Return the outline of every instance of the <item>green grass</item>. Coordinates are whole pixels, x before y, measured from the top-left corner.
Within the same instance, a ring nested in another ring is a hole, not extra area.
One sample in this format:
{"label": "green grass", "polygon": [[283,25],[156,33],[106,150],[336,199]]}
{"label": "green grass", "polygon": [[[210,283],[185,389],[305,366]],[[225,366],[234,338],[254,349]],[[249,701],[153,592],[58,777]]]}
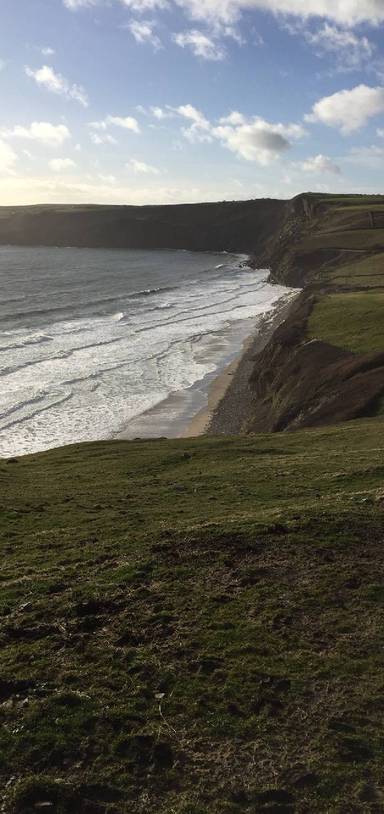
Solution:
{"label": "green grass", "polygon": [[382,528],[384,491],[383,421],[372,419],[319,430],[235,438],[83,444],[0,463],[1,500],[0,537],[3,559],[1,583],[0,765],[4,812],[34,812],[40,803],[62,814],[85,811],[109,814],[221,814],[225,812],[369,812],[364,798],[380,799],[384,766],[382,730],[384,708],[382,697],[384,597]]}
{"label": "green grass", "polygon": [[368,206],[384,204],[384,196],[380,195],[373,195],[373,196],[361,194],[362,195],[351,195],[347,194],[343,195],[335,195],[331,194],[325,195],[320,195],[317,193],[313,193],[313,196],[318,198],[320,203],[332,206],[334,205],[341,209],[340,204],[347,208],[365,208]]}
{"label": "green grass", "polygon": [[375,249],[384,248],[384,229],[378,228],[374,229],[363,229],[341,230],[320,233],[316,232],[313,236],[305,239],[302,245],[304,251],[315,251],[334,248],[353,251],[357,253]]}
{"label": "green grass", "polygon": [[384,324],[383,320],[384,306],[384,293],[369,292],[357,293],[346,293],[330,294],[322,297],[315,306],[308,320],[307,332],[309,338],[315,338],[339,347],[358,353],[380,352],[384,350]]}
{"label": "green grass", "polygon": [[368,203],[353,204],[341,206],[337,207],[339,212],[349,212],[353,211],[366,212],[368,213],[372,211],[375,212],[384,212],[384,204],[381,198],[378,202],[372,200]]}
{"label": "green grass", "polygon": [[324,272],[321,276],[322,279],[338,286],[347,286],[351,288],[362,287],[371,288],[375,288],[384,286],[384,253],[379,253],[362,260],[358,260],[353,263],[344,265],[339,268]]}

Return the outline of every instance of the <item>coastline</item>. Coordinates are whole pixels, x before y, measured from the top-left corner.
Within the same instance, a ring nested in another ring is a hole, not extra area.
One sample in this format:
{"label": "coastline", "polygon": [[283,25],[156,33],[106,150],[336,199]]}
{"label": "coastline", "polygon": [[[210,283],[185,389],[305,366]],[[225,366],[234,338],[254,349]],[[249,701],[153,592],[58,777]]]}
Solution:
{"label": "coastline", "polygon": [[213,380],[210,385],[207,394],[208,403],[197,412],[185,429],[180,437],[196,437],[207,433],[212,419],[229,388],[237,371],[249,349],[250,349],[253,343],[254,335],[252,332],[243,342],[243,348],[237,358],[224,367]]}
{"label": "coastline", "polygon": [[294,291],[284,296],[271,311],[262,316],[256,329],[243,341],[243,349],[239,356],[224,368],[212,381],[208,390],[208,402],[205,407],[199,410],[179,437],[196,437],[206,434],[213,435],[224,434],[228,435],[240,433],[249,414],[254,397],[249,385],[249,378],[252,372],[255,356],[263,350],[277,328],[285,319],[298,293]]}

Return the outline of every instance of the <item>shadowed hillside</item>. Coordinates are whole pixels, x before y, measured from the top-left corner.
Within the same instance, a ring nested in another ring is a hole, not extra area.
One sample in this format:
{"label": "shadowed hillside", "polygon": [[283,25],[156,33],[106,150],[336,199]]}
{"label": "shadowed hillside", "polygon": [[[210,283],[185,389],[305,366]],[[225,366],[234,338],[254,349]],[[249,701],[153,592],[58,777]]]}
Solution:
{"label": "shadowed hillside", "polygon": [[264,250],[266,242],[280,227],[284,214],[285,202],[265,199],[252,201],[160,206],[53,206],[0,207],[0,244],[151,249],[169,248],[178,249],[251,252]]}

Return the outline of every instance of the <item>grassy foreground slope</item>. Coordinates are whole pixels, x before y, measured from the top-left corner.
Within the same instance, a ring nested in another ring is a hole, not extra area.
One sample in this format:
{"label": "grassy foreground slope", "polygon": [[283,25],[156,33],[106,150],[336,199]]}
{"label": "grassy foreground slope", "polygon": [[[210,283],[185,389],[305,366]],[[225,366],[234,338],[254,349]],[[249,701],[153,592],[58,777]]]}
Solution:
{"label": "grassy foreground slope", "polygon": [[383,537],[384,492],[383,421],[377,418],[342,425],[283,434],[170,441],[96,443],[59,449],[0,464],[0,536],[3,558],[1,589],[0,764],[3,811],[121,814],[266,814],[380,812],[384,811],[384,556]]}

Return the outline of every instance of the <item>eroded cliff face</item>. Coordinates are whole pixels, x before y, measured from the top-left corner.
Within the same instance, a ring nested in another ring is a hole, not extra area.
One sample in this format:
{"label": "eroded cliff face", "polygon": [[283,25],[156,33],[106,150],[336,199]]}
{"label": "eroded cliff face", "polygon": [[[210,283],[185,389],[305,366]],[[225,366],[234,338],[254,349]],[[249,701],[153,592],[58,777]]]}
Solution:
{"label": "eroded cliff face", "polygon": [[315,338],[307,338],[308,319],[319,295],[309,291],[302,293],[294,304],[286,320],[276,331],[264,350],[257,356],[250,379],[250,387],[253,394],[253,404],[244,429],[249,432],[291,430],[340,422],[376,413],[384,390],[384,351],[377,353],[357,354]]}
{"label": "eroded cliff face", "polygon": [[[255,359],[249,384],[253,398],[243,430],[250,432],[291,430],[311,426],[329,424],[378,413],[383,409],[384,385],[384,319],[377,319],[381,307],[384,315],[384,200],[378,196],[374,198],[363,196],[334,198],[303,194],[286,205],[284,221],[279,232],[270,239],[263,255],[254,257],[254,266],[269,265],[273,280],[304,288],[286,319]],[[335,340],[335,331],[330,331],[325,308],[324,326],[319,337],[310,327],[311,316],[322,302],[334,307],[333,295],[339,296],[341,330]],[[377,324],[370,327],[374,336],[372,352],[368,352],[364,338],[371,309],[375,310]],[[361,305],[361,319],[350,325],[350,305]]]}

